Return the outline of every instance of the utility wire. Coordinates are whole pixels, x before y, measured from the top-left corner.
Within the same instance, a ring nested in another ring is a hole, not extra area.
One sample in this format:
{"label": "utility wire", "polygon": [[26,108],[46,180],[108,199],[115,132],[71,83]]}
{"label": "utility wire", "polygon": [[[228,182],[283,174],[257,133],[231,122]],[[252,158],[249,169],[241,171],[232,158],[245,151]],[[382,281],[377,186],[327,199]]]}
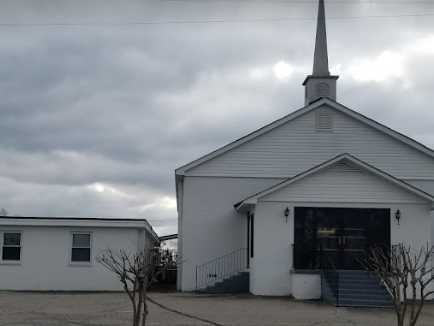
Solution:
{"label": "utility wire", "polygon": [[[310,4],[316,4],[319,2],[316,0],[309,0],[305,1],[299,0],[158,0],[161,2],[171,2],[175,3],[177,2],[181,3],[186,2],[201,4],[208,4],[222,2],[240,3],[247,2],[251,3],[258,2],[268,3],[273,2],[273,3]],[[434,0],[383,0],[385,1],[377,0],[357,0],[353,1],[347,0],[327,0],[326,3],[343,3],[352,5],[361,3],[384,4],[433,4],[434,6]]]}
{"label": "utility wire", "polygon": [[[187,24],[204,24],[227,23],[241,23],[264,22],[304,21],[314,21],[317,19],[313,17],[260,17],[258,18],[225,18],[193,19],[142,21],[116,22],[48,22],[16,23],[10,22],[0,23],[0,27],[42,27],[46,26],[61,27],[75,27],[98,26],[123,26],[146,25],[164,25]],[[430,17],[434,16],[434,12],[428,13],[403,14],[391,15],[378,15],[356,16],[337,16],[327,17],[327,20],[354,20],[373,19],[394,18],[417,17]]]}

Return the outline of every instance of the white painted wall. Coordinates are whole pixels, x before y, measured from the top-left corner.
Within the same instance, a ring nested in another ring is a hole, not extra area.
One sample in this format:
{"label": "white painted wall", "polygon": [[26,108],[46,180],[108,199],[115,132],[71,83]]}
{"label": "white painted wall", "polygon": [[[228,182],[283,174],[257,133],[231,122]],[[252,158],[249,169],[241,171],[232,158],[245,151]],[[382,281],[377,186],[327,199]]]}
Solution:
{"label": "white painted wall", "polygon": [[246,217],[237,213],[232,205],[251,194],[275,184],[280,179],[242,178],[185,177],[183,189],[182,217],[180,221],[181,228],[180,240],[182,247],[180,254],[181,258],[181,270],[178,275],[182,277],[178,280],[179,288],[183,291],[191,291],[195,289],[195,269],[198,265],[233,251],[247,246],[247,232]]}
{"label": "white painted wall", "polygon": [[321,277],[319,273],[292,273],[291,275],[293,286],[292,293],[293,297],[297,299],[302,300],[321,299]]}
{"label": "white painted wall", "polygon": [[[22,231],[22,252],[20,264],[0,264],[0,290],[41,290],[102,291],[116,291],[121,290],[120,283],[113,274],[95,261],[96,254],[109,247],[114,250],[124,249],[134,252],[144,244],[144,238],[140,239],[139,234],[143,237],[145,233],[138,229],[128,228],[124,229],[116,228],[95,228],[61,227],[10,226],[0,226],[0,231]],[[92,231],[92,264],[80,266],[70,264],[71,236],[71,231]]]}
{"label": "white painted wall", "polygon": [[423,178],[433,180],[434,172],[434,162],[433,158],[345,114],[329,108],[332,112],[334,128],[332,132],[317,131],[315,127],[315,110],[307,113],[226,153],[187,171],[187,175],[193,176],[276,177],[287,177],[295,175],[323,162],[337,155],[347,152],[370,164],[399,178]]}
{"label": "white painted wall", "polygon": [[[432,224],[431,209],[431,204],[426,201],[379,177],[374,177],[366,172],[349,170],[339,164],[312,175],[259,199],[255,209],[255,255],[251,267],[251,280],[250,289],[253,294],[262,295],[292,295],[299,299],[318,299],[321,291],[318,275],[291,273],[292,267],[292,245],[294,241],[294,207],[300,206],[317,207],[391,208],[391,244],[403,243],[417,249],[432,242],[431,233]],[[394,214],[398,208],[401,212],[401,221],[399,226],[395,221]],[[284,211],[287,206],[291,210],[287,222],[284,216]],[[364,201],[357,201],[360,197]]]}
{"label": "white painted wall", "polygon": [[287,203],[271,203],[261,202],[255,207],[254,230],[254,257],[251,261],[250,276],[250,290],[252,294],[259,295],[269,295],[282,296],[291,294],[291,282],[290,275],[292,246],[293,240],[292,223],[292,219],[287,221],[284,217],[283,213]]}

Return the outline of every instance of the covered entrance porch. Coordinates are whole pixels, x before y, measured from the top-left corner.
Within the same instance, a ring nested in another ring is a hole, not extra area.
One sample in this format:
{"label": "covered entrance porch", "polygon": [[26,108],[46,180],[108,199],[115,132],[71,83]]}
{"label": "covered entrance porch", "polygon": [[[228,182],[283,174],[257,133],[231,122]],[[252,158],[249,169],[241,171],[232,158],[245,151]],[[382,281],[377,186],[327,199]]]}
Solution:
{"label": "covered entrance porch", "polygon": [[[248,243],[251,247],[250,264],[250,292],[259,295],[291,295],[298,299],[318,299],[324,296],[322,271],[337,271],[340,285],[339,289],[351,296],[351,304],[366,298],[366,294],[361,293],[371,281],[364,277],[361,262],[371,247],[382,246],[389,252],[393,245],[403,243],[416,248],[426,245],[431,239],[431,211],[434,198],[415,187],[355,158],[347,153],[332,159],[251,196],[235,204],[235,208],[244,216],[255,216],[245,220],[251,222],[252,237]],[[331,283],[334,287],[337,283],[333,281],[334,275]],[[398,211],[401,219],[396,219]],[[378,301],[370,300],[374,302],[378,306]]]}
{"label": "covered entrance porch", "polygon": [[337,269],[342,270],[358,270],[363,269],[363,261],[371,248],[381,246],[386,250],[390,250],[390,209],[378,208],[347,208],[325,207],[294,207],[294,224],[293,269],[299,270]]}

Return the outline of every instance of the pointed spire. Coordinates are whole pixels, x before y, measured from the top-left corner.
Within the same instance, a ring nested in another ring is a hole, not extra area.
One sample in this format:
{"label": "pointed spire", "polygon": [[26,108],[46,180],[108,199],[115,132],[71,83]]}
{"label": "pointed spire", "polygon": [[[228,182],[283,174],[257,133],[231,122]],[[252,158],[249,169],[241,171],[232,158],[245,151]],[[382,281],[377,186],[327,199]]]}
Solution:
{"label": "pointed spire", "polygon": [[329,70],[328,61],[327,44],[324,0],[319,0],[318,15],[316,38],[315,46],[313,72],[312,75],[307,76],[303,83],[305,87],[305,104],[307,105],[321,98],[325,97],[336,101],[336,87],[338,76],[331,76]]}
{"label": "pointed spire", "polygon": [[314,57],[313,76],[320,76],[322,77],[330,75],[328,64],[327,41],[326,31],[325,12],[324,0],[319,0],[318,12],[317,25],[316,39]]}

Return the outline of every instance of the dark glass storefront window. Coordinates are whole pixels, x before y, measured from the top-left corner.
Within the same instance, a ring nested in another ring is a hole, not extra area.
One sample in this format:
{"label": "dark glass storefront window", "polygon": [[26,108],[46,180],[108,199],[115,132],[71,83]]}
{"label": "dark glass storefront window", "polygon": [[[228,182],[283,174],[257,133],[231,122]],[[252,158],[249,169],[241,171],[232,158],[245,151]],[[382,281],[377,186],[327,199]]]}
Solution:
{"label": "dark glass storefront window", "polygon": [[390,248],[390,209],[332,208],[296,207],[294,227],[295,231],[294,258],[294,269],[315,269],[326,268],[349,269],[361,269],[360,262],[365,257],[369,247],[381,245]]}

